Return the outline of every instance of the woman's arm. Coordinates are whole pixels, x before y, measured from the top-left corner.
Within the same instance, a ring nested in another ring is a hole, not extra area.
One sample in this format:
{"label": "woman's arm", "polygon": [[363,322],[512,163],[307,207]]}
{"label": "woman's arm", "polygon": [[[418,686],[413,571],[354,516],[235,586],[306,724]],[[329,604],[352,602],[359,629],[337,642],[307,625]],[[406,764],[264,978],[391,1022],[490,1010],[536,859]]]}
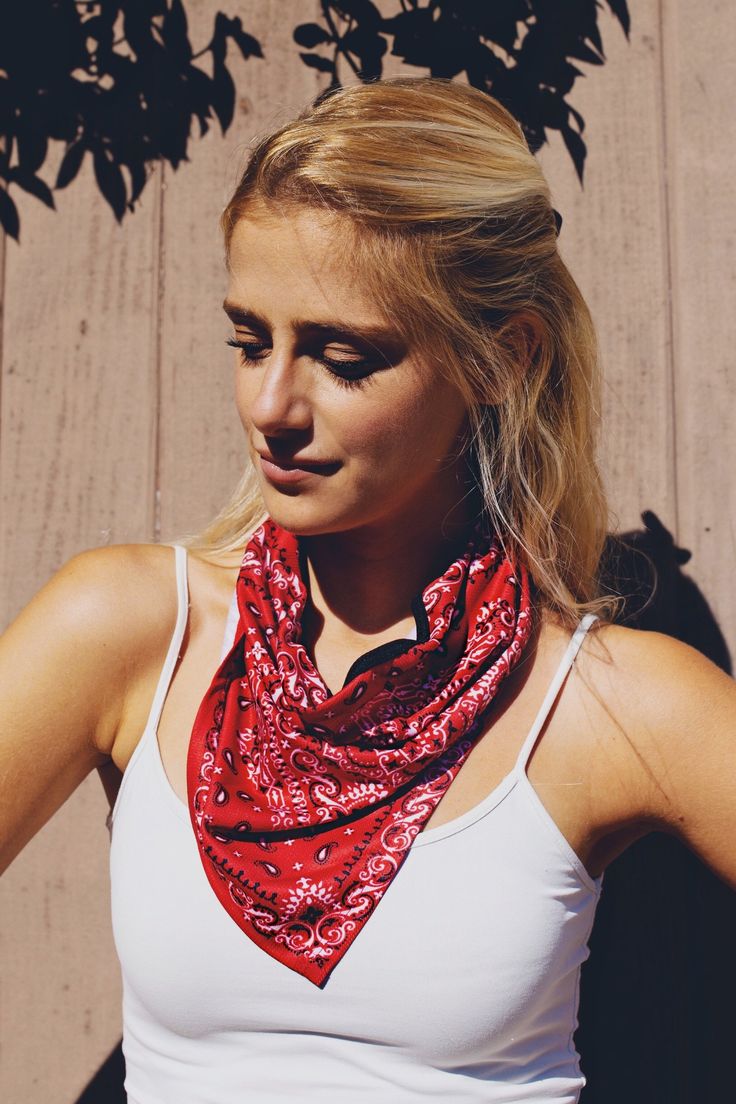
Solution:
{"label": "woman's arm", "polygon": [[127,681],[131,673],[131,641],[134,637],[135,612],[127,598],[134,545],[89,550],[73,557],[46,583],[0,637],[0,873],[5,869],[93,769],[106,763],[123,709]]}

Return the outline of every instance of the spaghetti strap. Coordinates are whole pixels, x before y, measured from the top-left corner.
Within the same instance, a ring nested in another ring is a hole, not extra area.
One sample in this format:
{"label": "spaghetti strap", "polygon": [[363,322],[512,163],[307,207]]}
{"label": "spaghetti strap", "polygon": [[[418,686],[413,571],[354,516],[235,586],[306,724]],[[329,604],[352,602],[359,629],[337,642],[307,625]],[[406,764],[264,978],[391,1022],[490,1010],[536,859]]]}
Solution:
{"label": "spaghetti strap", "polygon": [[239,610],[237,602],[237,588],[235,588],[231,597],[221,652],[220,659],[221,664],[232,648],[235,640],[239,619]]}
{"label": "spaghetti strap", "polygon": [[[112,837],[113,824],[131,776],[131,772],[152,740],[156,745],[158,725],[163,706],[180,652],[188,618],[189,602],[187,576],[187,552],[183,546],[173,545],[175,553],[175,563],[178,605],[176,622],[168,650],[159,678],[145,727],[124,771],[121,783],[112,808],[107,815],[106,824]],[[155,746],[157,757],[159,752]]]}
{"label": "spaghetti strap", "polygon": [[187,624],[189,604],[187,573],[187,552],[185,547],[174,543],[178,603],[177,618],[173,634],[159,679],[149,716],[148,725],[153,731],[157,731],[159,720],[176,664],[180,656],[181,646]]}
{"label": "spaghetti strap", "polygon": [[572,665],[589,627],[597,618],[596,614],[588,613],[581,619],[570,640],[549,686],[545,697],[519,754],[512,773],[516,774],[525,773],[530,756],[547,716]]}

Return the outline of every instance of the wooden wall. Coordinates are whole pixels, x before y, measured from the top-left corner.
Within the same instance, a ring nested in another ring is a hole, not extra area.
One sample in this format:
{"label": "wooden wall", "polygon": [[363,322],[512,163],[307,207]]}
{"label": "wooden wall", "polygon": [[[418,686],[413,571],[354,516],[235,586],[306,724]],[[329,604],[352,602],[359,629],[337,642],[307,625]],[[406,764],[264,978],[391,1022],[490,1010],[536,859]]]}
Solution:
{"label": "wooden wall", "polygon": [[[0,396],[0,626],[5,625],[65,559],[82,549],[111,543],[165,541],[211,517],[237,478],[246,450],[231,398],[227,327],[220,308],[226,282],[217,222],[252,137],[294,114],[315,95],[326,79],[301,63],[290,37],[293,26],[318,14],[318,0],[272,0],[249,6],[243,25],[262,43],[266,60],[230,60],[239,95],[234,123],[223,139],[217,126],[190,146],[190,160],[176,172],[157,165],[135,213],[118,226],[98,193],[89,164],[69,190],[56,193],[56,214],[15,191],[21,214],[21,243],[1,241],[2,377]],[[606,379],[602,462],[618,530],[639,528],[641,510],[651,508],[693,556],[687,570],[705,591],[731,649],[736,645],[735,531],[736,437],[730,330],[736,269],[736,229],[731,184],[736,128],[730,99],[736,88],[736,19],[731,5],[683,0],[631,2],[631,42],[603,7],[600,16],[607,65],[584,70],[570,98],[586,119],[587,158],[583,191],[559,139],[539,153],[564,221],[559,247],[592,307],[602,343]],[[3,878],[0,1026],[4,1047],[0,1096],[26,1104],[71,1104],[121,1035],[119,970],[110,932],[106,802],[95,772],[21,854]],[[207,43],[219,2],[191,0],[186,4],[195,51]],[[54,180],[58,152],[42,174]],[[385,76],[402,71],[390,57]]]}

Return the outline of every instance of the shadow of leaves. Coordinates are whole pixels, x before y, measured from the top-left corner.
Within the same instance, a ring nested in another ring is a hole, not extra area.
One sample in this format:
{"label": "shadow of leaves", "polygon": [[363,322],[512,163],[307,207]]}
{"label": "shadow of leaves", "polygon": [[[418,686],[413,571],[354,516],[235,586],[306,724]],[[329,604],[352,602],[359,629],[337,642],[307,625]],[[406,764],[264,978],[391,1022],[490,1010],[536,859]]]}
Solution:
{"label": "shadow of leaves", "polygon": [[[496,97],[517,118],[534,153],[547,141],[547,131],[559,130],[582,185],[586,147],[582,136],[585,125],[582,115],[566,100],[577,77],[584,75],[576,63],[603,65],[605,57],[598,21],[601,4],[593,0],[566,0],[552,5],[545,0],[497,0],[493,5],[484,0],[432,0],[422,5],[416,0],[400,0],[396,14],[384,16],[370,0],[321,0],[322,23],[302,23],[294,30],[294,41],[306,50],[299,54],[305,64],[331,75],[330,83],[321,96],[340,86],[340,64],[344,64],[362,81],[380,80],[387,51],[407,65],[419,67],[430,75],[451,79],[464,75],[469,84]],[[626,0],[607,0],[607,6],[629,39],[630,19]]]}
{"label": "shadow of leaves", "polygon": [[66,188],[78,174],[86,156],[91,157],[97,185],[119,223],[140,197],[155,162],[164,159],[175,169],[185,159],[193,122],[199,123],[199,137],[208,131],[211,120],[216,117],[224,134],[234,115],[235,87],[227,66],[228,47],[232,42],[244,59],[263,57],[259,42],[244,30],[241,20],[217,12],[209,43],[197,53],[192,52],[183,0],[133,0],[99,3],[27,0],[0,8],[0,181],[0,223],[7,234],[19,241],[20,229],[18,209],[8,190],[12,183],[54,209],[53,190],[38,176],[52,139],[67,145],[53,188]]}

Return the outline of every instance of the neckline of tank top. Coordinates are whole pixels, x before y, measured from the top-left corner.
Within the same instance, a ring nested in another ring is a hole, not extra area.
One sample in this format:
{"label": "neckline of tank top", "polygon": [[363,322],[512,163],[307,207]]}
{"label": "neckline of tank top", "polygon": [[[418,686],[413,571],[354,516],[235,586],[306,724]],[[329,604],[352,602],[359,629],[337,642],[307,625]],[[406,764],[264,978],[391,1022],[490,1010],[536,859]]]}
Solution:
{"label": "neckline of tank top", "polygon": [[[597,894],[601,888],[604,872],[596,878],[591,875],[544,805],[527,776],[520,750],[515,764],[486,797],[458,816],[434,828],[425,828],[415,838],[412,849],[437,842],[463,831],[482,819],[500,804],[518,784],[527,794],[534,809],[581,880],[591,893]],[[158,742],[158,725],[152,734],[154,758],[162,785],[170,801],[170,806],[180,819],[190,822],[188,805],[183,802],[172,786],[164,767]],[[236,596],[234,592],[230,605],[224,636],[221,662],[232,646],[238,619]],[[521,746],[523,749],[545,706],[545,697]]]}
{"label": "neckline of tank top", "polygon": [[[535,813],[552,837],[557,847],[587,890],[593,894],[598,894],[605,872],[593,878],[542,802],[521,765],[517,763],[487,796],[462,814],[439,826],[422,830],[414,839],[411,850],[435,843],[458,834],[479,822],[489,814],[519,786],[521,792],[525,792]],[[164,768],[156,731],[149,734],[152,741],[152,754],[159,782],[171,810],[178,820],[191,824],[189,809],[174,790]]]}

